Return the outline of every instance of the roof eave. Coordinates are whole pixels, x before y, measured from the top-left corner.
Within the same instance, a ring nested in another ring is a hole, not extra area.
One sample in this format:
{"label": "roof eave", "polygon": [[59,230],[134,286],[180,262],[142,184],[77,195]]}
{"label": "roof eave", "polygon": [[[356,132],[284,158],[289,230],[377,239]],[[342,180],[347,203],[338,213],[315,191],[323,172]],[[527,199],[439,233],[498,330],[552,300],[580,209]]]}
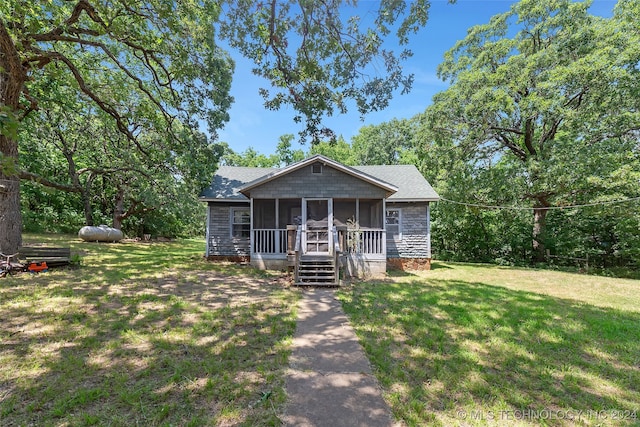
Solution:
{"label": "roof eave", "polygon": [[393,198],[389,198],[388,197],[387,202],[400,202],[404,203],[417,202],[436,202],[440,200],[440,198],[438,197],[430,197],[428,198],[397,198],[399,199]]}
{"label": "roof eave", "polygon": [[251,201],[248,199],[228,198],[216,198],[204,197],[200,197],[199,200],[201,202],[242,202],[247,203]]}

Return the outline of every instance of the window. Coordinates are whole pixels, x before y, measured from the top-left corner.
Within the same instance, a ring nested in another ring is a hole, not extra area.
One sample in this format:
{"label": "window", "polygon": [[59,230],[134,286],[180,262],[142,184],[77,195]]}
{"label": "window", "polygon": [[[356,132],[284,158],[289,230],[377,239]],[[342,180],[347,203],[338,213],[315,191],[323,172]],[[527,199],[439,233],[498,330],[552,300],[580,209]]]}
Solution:
{"label": "window", "polygon": [[401,227],[401,221],[402,217],[400,209],[395,208],[393,209],[387,209],[386,212],[385,221],[387,240],[402,240]]}
{"label": "window", "polygon": [[314,163],[312,166],[312,174],[322,174],[322,164],[318,163]]}
{"label": "window", "polygon": [[236,238],[250,238],[250,212],[249,208],[231,208],[231,237]]}

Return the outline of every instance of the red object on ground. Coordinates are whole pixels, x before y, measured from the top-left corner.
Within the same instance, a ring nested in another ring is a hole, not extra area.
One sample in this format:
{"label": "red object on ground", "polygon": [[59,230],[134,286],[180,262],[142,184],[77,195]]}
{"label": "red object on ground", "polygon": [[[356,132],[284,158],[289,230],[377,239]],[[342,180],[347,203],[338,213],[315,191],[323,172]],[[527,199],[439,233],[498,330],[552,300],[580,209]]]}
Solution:
{"label": "red object on ground", "polygon": [[46,262],[41,262],[43,263],[33,263],[29,264],[28,269],[28,271],[33,272],[39,272],[48,270],[48,267]]}

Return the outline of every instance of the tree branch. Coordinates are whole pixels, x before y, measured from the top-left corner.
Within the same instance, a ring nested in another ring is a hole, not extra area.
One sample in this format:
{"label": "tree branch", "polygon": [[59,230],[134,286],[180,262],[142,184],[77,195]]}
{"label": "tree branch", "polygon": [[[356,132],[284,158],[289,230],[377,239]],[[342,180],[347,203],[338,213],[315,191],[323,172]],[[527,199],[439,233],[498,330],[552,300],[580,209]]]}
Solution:
{"label": "tree branch", "polygon": [[534,128],[533,121],[530,117],[525,120],[524,143],[528,151],[532,156],[536,156],[537,152],[534,147],[533,144]]}
{"label": "tree branch", "polygon": [[142,147],[135,136],[128,127],[126,122],[116,109],[107,103],[89,88],[80,72],[70,59],[58,52],[46,53],[38,49],[38,53],[44,56],[48,56],[65,64],[73,74],[74,78],[78,84],[81,91],[92,99],[98,106],[101,109],[111,116],[115,121],[117,127],[128,139],[132,141],[141,152],[147,156],[149,156],[147,150]]}
{"label": "tree branch", "polygon": [[[159,206],[152,207],[148,207],[144,206],[141,202],[134,199],[130,197],[131,206],[127,210],[127,211],[119,215],[120,219],[125,219],[131,216],[136,215],[142,214],[156,210]],[[161,206],[165,203],[161,203],[160,206]]]}
{"label": "tree branch", "polygon": [[552,140],[555,136],[559,127],[563,120],[562,118],[555,120],[548,130],[545,132],[543,132],[539,140],[539,144],[540,150],[543,150],[546,142]]}
{"label": "tree branch", "polygon": [[26,180],[40,184],[44,186],[68,192],[81,193],[81,188],[77,186],[73,185],[63,184],[52,181],[41,176],[37,174],[23,170],[20,170],[19,175],[20,179]]}
{"label": "tree branch", "polygon": [[499,133],[494,135],[496,139],[504,145],[508,149],[517,157],[524,162],[527,160],[527,153],[523,150],[509,138],[503,134]]}
{"label": "tree branch", "polygon": [[0,68],[6,73],[12,76],[1,83],[5,87],[0,87],[3,93],[3,97],[2,102],[16,111],[19,107],[20,94],[24,91],[24,83],[27,79],[27,73],[21,62],[19,53],[14,42],[5,25],[3,19],[0,19]]}

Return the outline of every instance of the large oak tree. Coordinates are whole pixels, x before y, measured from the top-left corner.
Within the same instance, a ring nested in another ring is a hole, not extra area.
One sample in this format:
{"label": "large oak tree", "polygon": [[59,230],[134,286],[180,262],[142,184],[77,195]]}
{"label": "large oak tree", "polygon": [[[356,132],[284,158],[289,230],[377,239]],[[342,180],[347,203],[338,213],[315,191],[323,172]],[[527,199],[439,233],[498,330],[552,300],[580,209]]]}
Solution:
{"label": "large oak tree", "polygon": [[345,17],[342,1],[231,1],[227,3],[210,0],[187,1],[165,0],[62,0],[38,1],[6,0],[0,7],[0,251],[13,252],[21,245],[20,188],[21,165],[18,159],[18,130],[24,119],[53,93],[64,93],[60,85],[73,92],[70,96],[91,104],[106,114],[117,130],[143,154],[149,153],[140,137],[151,129],[181,141],[179,130],[197,128],[199,121],[206,121],[212,136],[228,118],[230,77],[232,66],[229,56],[216,46],[216,32],[227,38],[229,45],[256,62],[255,73],[271,82],[271,88],[263,90],[267,108],[278,108],[289,103],[298,113],[294,119],[306,121],[311,137],[331,133],[321,126],[321,116],[347,109],[347,99],[353,99],[361,113],[385,107],[392,93],[399,88],[407,91],[413,79],[403,73],[400,64],[410,53],[404,50],[397,55],[382,48],[385,38],[395,30],[400,44],[406,43],[409,34],[418,30],[427,20],[427,1],[382,1],[377,16],[363,26],[357,16]]}
{"label": "large oak tree", "polygon": [[595,17],[588,12],[589,3],[566,0],[523,0],[512,6],[509,12],[494,16],[489,23],[469,29],[467,36],[446,53],[444,62],[439,66],[439,76],[452,82],[449,89],[436,95],[428,114],[431,129],[442,139],[451,141],[473,158],[493,164],[503,159],[515,162],[511,186],[519,188],[520,202],[530,203],[533,211],[532,243],[536,261],[544,258],[545,221],[549,208],[585,201],[578,196],[597,180],[589,178],[594,174],[600,181],[608,179],[598,175],[597,165],[602,154],[616,146],[625,147],[629,138],[637,140],[640,127],[640,104],[638,95],[640,87],[640,3],[635,0],[620,0],[612,18]]}
{"label": "large oak tree", "polygon": [[150,2],[77,0],[71,1],[3,2],[0,8],[0,99],[3,118],[0,147],[0,249],[4,252],[14,252],[21,245],[21,227],[19,182],[21,167],[18,161],[18,146],[17,129],[29,113],[59,96],[82,100],[103,112],[121,135],[130,141],[144,154],[149,153],[140,138],[149,127],[160,126],[177,140],[176,124],[193,125],[197,119],[206,120],[211,129],[219,128],[228,117],[230,77],[232,69],[231,60],[214,44],[213,29],[208,21],[218,15],[219,9],[215,1],[202,3],[154,1]]}

